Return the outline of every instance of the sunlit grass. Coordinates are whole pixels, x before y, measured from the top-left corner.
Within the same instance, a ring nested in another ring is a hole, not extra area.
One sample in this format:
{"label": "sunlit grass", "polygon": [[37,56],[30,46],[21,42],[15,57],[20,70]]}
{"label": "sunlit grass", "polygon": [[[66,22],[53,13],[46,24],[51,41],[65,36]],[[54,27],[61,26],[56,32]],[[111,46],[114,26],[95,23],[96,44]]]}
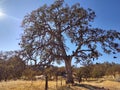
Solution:
{"label": "sunlit grass", "polygon": [[90,82],[82,82],[82,84],[86,84],[99,87],[103,87],[111,90],[120,90],[120,82],[110,81],[106,80],[108,81],[98,82],[94,82],[96,81]]}
{"label": "sunlit grass", "polygon": [[[85,87],[85,85],[90,85],[98,87],[103,87],[107,89],[114,90],[120,90],[120,82],[109,81],[95,82],[97,81],[82,82],[82,83],[75,86],[73,86],[67,87],[69,86],[65,84],[65,80],[62,81],[62,87],[61,85],[61,81],[58,81],[56,85],[56,81],[49,81],[48,84],[48,90],[90,90],[90,89]],[[45,80],[29,81],[18,80],[16,81],[11,81],[3,82],[5,81],[1,82],[0,83],[0,90],[45,90]]]}
{"label": "sunlit grass", "polygon": [[[44,90],[45,88],[45,81],[43,80],[32,81],[28,81],[16,80],[18,81],[14,81],[2,82],[0,84],[0,90]],[[54,90],[58,89],[56,88],[61,86],[61,82],[59,80],[57,83],[57,87],[56,86],[56,82],[54,81],[49,81],[48,83],[49,87],[48,85],[49,90]],[[65,81],[63,81],[62,84],[65,85]]]}

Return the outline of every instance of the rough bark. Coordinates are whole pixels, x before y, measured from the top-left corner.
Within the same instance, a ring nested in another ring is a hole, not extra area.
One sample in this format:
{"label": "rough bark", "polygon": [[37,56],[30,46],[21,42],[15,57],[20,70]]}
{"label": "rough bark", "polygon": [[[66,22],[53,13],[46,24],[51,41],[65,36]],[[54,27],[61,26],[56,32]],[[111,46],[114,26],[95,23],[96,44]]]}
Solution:
{"label": "rough bark", "polygon": [[66,80],[66,84],[71,83],[73,84],[74,82],[72,74],[72,70],[71,61],[73,61],[69,58],[68,57],[65,61],[64,59],[65,63],[66,71],[67,75]]}

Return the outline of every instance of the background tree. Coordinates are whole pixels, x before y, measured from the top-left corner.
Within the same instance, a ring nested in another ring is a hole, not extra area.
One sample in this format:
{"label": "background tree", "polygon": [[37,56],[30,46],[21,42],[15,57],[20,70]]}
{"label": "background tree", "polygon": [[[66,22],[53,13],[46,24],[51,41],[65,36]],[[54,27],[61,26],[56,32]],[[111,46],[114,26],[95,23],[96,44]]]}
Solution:
{"label": "background tree", "polygon": [[0,81],[3,80],[4,76],[4,72],[5,70],[4,65],[5,67],[4,63],[5,65],[5,61],[1,59],[0,60]]}
{"label": "background tree", "polygon": [[18,79],[22,76],[22,72],[23,72],[25,68],[25,64],[24,60],[23,62],[21,58],[17,56],[14,56],[10,58],[6,63],[8,70],[9,74],[9,78],[12,79]]}
{"label": "background tree", "polygon": [[28,66],[29,67],[26,67],[24,71],[22,73],[23,79],[28,80],[34,80],[35,79],[36,71],[34,71],[32,67]]}
{"label": "background tree", "polygon": [[[72,71],[71,67],[71,63],[73,59],[78,63],[81,61],[85,61],[97,58],[102,55],[99,49],[101,48],[105,53],[109,54],[114,51],[115,52],[120,51],[118,43],[116,41],[120,40],[120,32],[118,32],[114,30],[105,30],[97,28],[92,28],[90,24],[94,20],[95,16],[95,12],[90,9],[85,10],[85,9],[81,7],[79,3],[75,4],[76,5],[69,6],[68,4],[64,4],[64,0],[56,0],[54,3],[49,6],[45,5],[33,11],[29,14],[25,16],[22,25],[23,29],[24,27],[24,32],[22,35],[20,44],[22,48],[22,56],[28,60],[34,60],[36,65],[38,60],[40,65],[43,64],[50,64],[50,63],[55,61],[59,62],[64,61],[66,69],[67,77],[67,82],[69,83],[73,83]],[[72,46],[74,47],[70,47],[71,46]]]}
{"label": "background tree", "polygon": [[100,78],[105,75],[105,70],[104,66],[103,68],[101,64],[97,65],[96,63],[93,67],[91,74],[92,77],[95,78]]}
{"label": "background tree", "polygon": [[12,51],[2,52],[1,50],[0,55],[0,80],[5,80],[6,81],[12,79],[18,79],[22,76],[22,72],[24,71],[25,66],[25,62],[19,57],[18,53],[15,52],[17,51]]}
{"label": "background tree", "polygon": [[79,83],[82,81],[83,75],[83,67],[82,67],[76,70],[76,78]]}
{"label": "background tree", "polygon": [[109,62],[110,67],[108,69],[107,67],[106,74],[107,75],[112,75],[113,79],[115,79],[117,74],[119,74],[120,72],[120,65],[118,64],[112,63],[110,64]]}

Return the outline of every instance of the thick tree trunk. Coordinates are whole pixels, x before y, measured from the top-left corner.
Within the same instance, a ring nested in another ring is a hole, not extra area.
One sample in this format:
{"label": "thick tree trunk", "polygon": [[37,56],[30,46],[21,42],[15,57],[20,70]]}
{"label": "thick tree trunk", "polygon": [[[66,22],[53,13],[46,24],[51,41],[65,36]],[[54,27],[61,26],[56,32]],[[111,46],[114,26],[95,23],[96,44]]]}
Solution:
{"label": "thick tree trunk", "polygon": [[73,78],[72,73],[71,60],[72,59],[68,58],[65,60],[64,59],[65,63],[66,71],[67,75],[66,80],[66,84],[71,83],[73,84],[74,82]]}

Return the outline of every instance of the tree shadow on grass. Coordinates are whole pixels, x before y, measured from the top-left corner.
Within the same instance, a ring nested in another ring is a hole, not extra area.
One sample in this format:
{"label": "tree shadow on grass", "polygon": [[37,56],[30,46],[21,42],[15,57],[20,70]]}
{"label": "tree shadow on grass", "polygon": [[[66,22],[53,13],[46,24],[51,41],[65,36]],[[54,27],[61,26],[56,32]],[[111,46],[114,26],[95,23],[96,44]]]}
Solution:
{"label": "tree shadow on grass", "polygon": [[99,87],[86,84],[75,84],[75,86],[77,86],[85,88],[91,90],[108,90],[110,89],[106,89],[103,87]]}

